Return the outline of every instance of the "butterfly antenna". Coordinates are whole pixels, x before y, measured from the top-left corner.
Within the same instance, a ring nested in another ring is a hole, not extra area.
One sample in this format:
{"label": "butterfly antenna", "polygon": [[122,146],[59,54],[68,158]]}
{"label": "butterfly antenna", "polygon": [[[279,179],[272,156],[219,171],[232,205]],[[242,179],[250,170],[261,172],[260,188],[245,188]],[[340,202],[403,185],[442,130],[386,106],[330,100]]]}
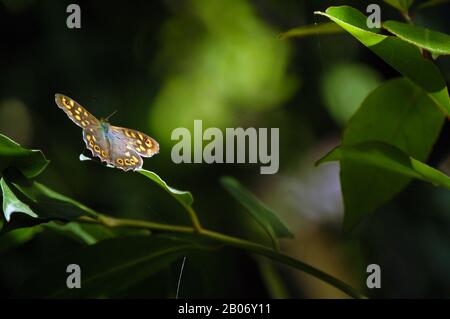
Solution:
{"label": "butterfly antenna", "polygon": [[117,113],[117,110],[115,110],[115,111],[108,116],[107,116],[105,120],[108,121],[111,117]]}

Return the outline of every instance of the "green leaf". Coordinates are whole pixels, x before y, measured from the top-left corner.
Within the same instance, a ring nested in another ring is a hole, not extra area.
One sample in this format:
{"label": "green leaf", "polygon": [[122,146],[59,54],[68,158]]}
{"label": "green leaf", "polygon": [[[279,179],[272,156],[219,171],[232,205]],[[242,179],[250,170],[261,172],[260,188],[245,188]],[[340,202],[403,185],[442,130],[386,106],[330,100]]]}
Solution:
{"label": "green leaf", "polygon": [[277,247],[277,238],[289,237],[290,238],[295,237],[292,233],[277,215],[277,214],[260,201],[250,192],[246,189],[235,179],[231,177],[222,177],[221,182],[222,186],[240,203],[244,206],[255,220],[269,235],[275,247]]}
{"label": "green leaf", "polygon": [[339,161],[346,160],[353,162],[361,163],[377,167],[409,177],[429,182],[437,186],[441,186],[450,190],[450,177],[438,170],[433,168],[422,162],[409,156],[398,148],[386,143],[377,141],[369,141],[357,145],[349,146],[342,145],[334,149],[319,161],[318,164],[331,161]]}
{"label": "green leaf", "polygon": [[40,218],[66,220],[73,220],[83,215],[92,217],[95,218],[99,215],[95,211],[80,203],[68,197],[54,191],[44,185],[34,181],[18,181],[14,180],[13,184],[16,188],[30,204],[38,214]]}
{"label": "green leaf", "polygon": [[191,193],[187,191],[181,191],[171,187],[167,185],[167,183],[160,177],[155,173],[147,170],[142,169],[137,171],[138,172],[143,175],[152,180],[181,203],[184,205],[191,206],[193,202],[193,198]]}
{"label": "green leaf", "polygon": [[[176,260],[192,251],[207,247],[196,245],[191,242],[173,236],[161,235],[146,237],[129,237],[109,239],[90,246],[85,246],[56,259],[37,269],[35,274],[26,280],[16,293],[14,297],[57,298],[90,298],[107,297],[149,277],[169,265]],[[81,289],[69,289],[66,284],[68,273],[66,273],[67,266],[75,263],[81,267]]]}
{"label": "green leaf", "polygon": [[[5,173],[1,182],[1,186],[4,194],[3,207],[3,211],[7,224],[3,227],[2,231],[9,231],[16,228],[28,227],[52,220],[67,221],[75,220],[81,216],[88,216],[94,218],[99,217],[96,212],[82,204],[70,198],[58,193],[39,183],[25,178],[19,171],[8,169]],[[19,215],[11,220],[11,214],[15,212],[24,214]]]}
{"label": "green leaf", "polygon": [[32,211],[32,209],[26,204],[19,200],[11,189],[8,185],[4,178],[1,178],[0,184],[2,191],[3,205],[2,205],[4,217],[7,223],[11,220],[11,215],[14,213],[22,213],[34,218],[38,218],[38,215]]}
{"label": "green leaf", "polygon": [[407,12],[412,4],[413,4],[414,0],[383,0],[387,3],[402,12]]}
{"label": "green leaf", "polygon": [[[421,161],[426,160],[438,136],[444,120],[443,114],[434,107],[434,103],[425,92],[408,80],[403,78],[397,78],[389,81],[378,87],[365,99],[360,108],[350,120],[346,129],[343,134],[342,142],[343,146],[353,146],[368,141],[382,141],[397,147],[410,156]],[[365,163],[344,159],[340,160],[340,177],[345,209],[344,224],[344,230],[348,231],[364,217],[374,211],[403,189],[411,179],[406,176],[393,173]]]}
{"label": "green leaf", "polygon": [[43,230],[39,227],[31,227],[29,228],[17,229],[7,233],[1,236],[0,241],[0,253],[16,247],[25,243],[34,238],[36,234]]}
{"label": "green leaf", "polygon": [[333,22],[327,22],[323,23],[311,25],[307,25],[294,28],[280,34],[279,37],[281,39],[285,39],[293,37],[304,37],[314,35],[320,35],[340,33],[345,32],[340,26]]}
{"label": "green leaf", "polygon": [[446,55],[450,54],[450,36],[446,34],[428,29],[409,24],[396,21],[387,21],[383,23],[383,27],[396,36],[403,40],[415,45],[419,47],[427,50],[437,55]]}
{"label": "green leaf", "polygon": [[[159,186],[171,195],[178,201],[183,205],[191,206],[193,202],[193,198],[191,193],[187,191],[181,191],[171,187],[158,175],[154,172],[143,169],[135,171],[145,176],[155,182]],[[82,161],[88,161],[92,160],[92,159],[82,154],[80,154],[79,158],[81,162]],[[114,169],[114,166],[106,166]]]}
{"label": "green leaf", "polygon": [[431,8],[437,6],[444,4],[446,4],[450,3],[450,0],[428,0],[430,1],[426,1],[420,4],[419,3],[418,10],[419,10]]}
{"label": "green leaf", "polygon": [[430,60],[423,58],[418,47],[402,40],[396,37],[382,35],[371,31],[366,24],[366,17],[359,11],[349,6],[329,7],[325,13],[321,12],[316,12],[316,14],[324,15],[341,26],[362,43],[399,72],[425,90],[440,108],[448,115],[450,115],[450,100],[446,84],[439,70]]}
{"label": "green leaf", "polygon": [[29,150],[22,147],[18,144],[4,135],[0,134],[0,172],[9,167],[15,167],[20,170],[23,174],[29,178],[34,177],[38,175],[45,169],[49,162],[44,156],[42,152],[38,150]]}

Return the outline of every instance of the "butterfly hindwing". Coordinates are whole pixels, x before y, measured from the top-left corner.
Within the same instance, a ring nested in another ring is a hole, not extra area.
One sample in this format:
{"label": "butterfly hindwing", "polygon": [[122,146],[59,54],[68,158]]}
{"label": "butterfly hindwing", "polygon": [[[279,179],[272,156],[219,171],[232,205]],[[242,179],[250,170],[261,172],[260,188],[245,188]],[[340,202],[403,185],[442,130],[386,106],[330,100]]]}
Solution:
{"label": "butterfly hindwing", "polygon": [[78,103],[72,99],[64,95],[60,94],[55,94],[55,101],[58,106],[64,111],[73,122],[84,129],[89,127],[98,126],[99,124],[99,120]]}
{"label": "butterfly hindwing", "polygon": [[91,152],[94,157],[99,157],[101,161],[111,164],[110,155],[110,151],[111,147],[109,142],[105,136],[100,126],[96,128],[91,128],[83,129],[83,139],[87,147]]}
{"label": "butterfly hindwing", "polygon": [[139,131],[131,129],[120,127],[115,126],[111,126],[110,130],[112,134],[121,140],[126,143],[127,149],[137,152],[140,156],[145,157],[151,157],[159,152],[159,145],[157,141],[145,134]]}
{"label": "butterfly hindwing", "polygon": [[110,164],[125,171],[141,169],[143,164],[143,161],[139,153],[129,147],[129,142],[120,135],[116,133],[110,129],[108,133],[108,140],[111,146]]}

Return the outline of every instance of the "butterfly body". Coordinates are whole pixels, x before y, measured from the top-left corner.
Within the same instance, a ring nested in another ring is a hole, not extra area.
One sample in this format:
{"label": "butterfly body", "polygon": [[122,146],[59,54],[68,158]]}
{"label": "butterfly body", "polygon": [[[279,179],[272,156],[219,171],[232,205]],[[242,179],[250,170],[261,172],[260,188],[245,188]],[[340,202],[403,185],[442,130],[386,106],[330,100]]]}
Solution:
{"label": "butterfly body", "polygon": [[87,148],[91,151],[94,156],[99,157],[101,161],[125,171],[132,170],[136,170],[142,168],[143,162],[142,157],[150,157],[158,153],[159,149],[159,145],[154,139],[143,133],[135,130],[111,125],[105,118],[99,120],[80,105],[72,99],[61,94],[55,94],[55,103],[67,114],[72,121],[83,129],[83,138]]}

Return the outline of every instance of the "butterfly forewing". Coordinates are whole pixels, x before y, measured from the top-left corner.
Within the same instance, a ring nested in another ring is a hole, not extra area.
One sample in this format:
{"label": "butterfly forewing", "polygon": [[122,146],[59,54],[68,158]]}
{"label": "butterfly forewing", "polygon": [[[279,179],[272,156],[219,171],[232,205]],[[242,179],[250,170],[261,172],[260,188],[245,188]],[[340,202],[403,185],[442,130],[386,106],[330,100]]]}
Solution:
{"label": "butterfly forewing", "polygon": [[60,94],[55,94],[55,101],[58,106],[63,109],[70,119],[76,124],[84,129],[90,127],[99,125],[99,120],[91,114],[82,106],[72,99],[64,95]]}

